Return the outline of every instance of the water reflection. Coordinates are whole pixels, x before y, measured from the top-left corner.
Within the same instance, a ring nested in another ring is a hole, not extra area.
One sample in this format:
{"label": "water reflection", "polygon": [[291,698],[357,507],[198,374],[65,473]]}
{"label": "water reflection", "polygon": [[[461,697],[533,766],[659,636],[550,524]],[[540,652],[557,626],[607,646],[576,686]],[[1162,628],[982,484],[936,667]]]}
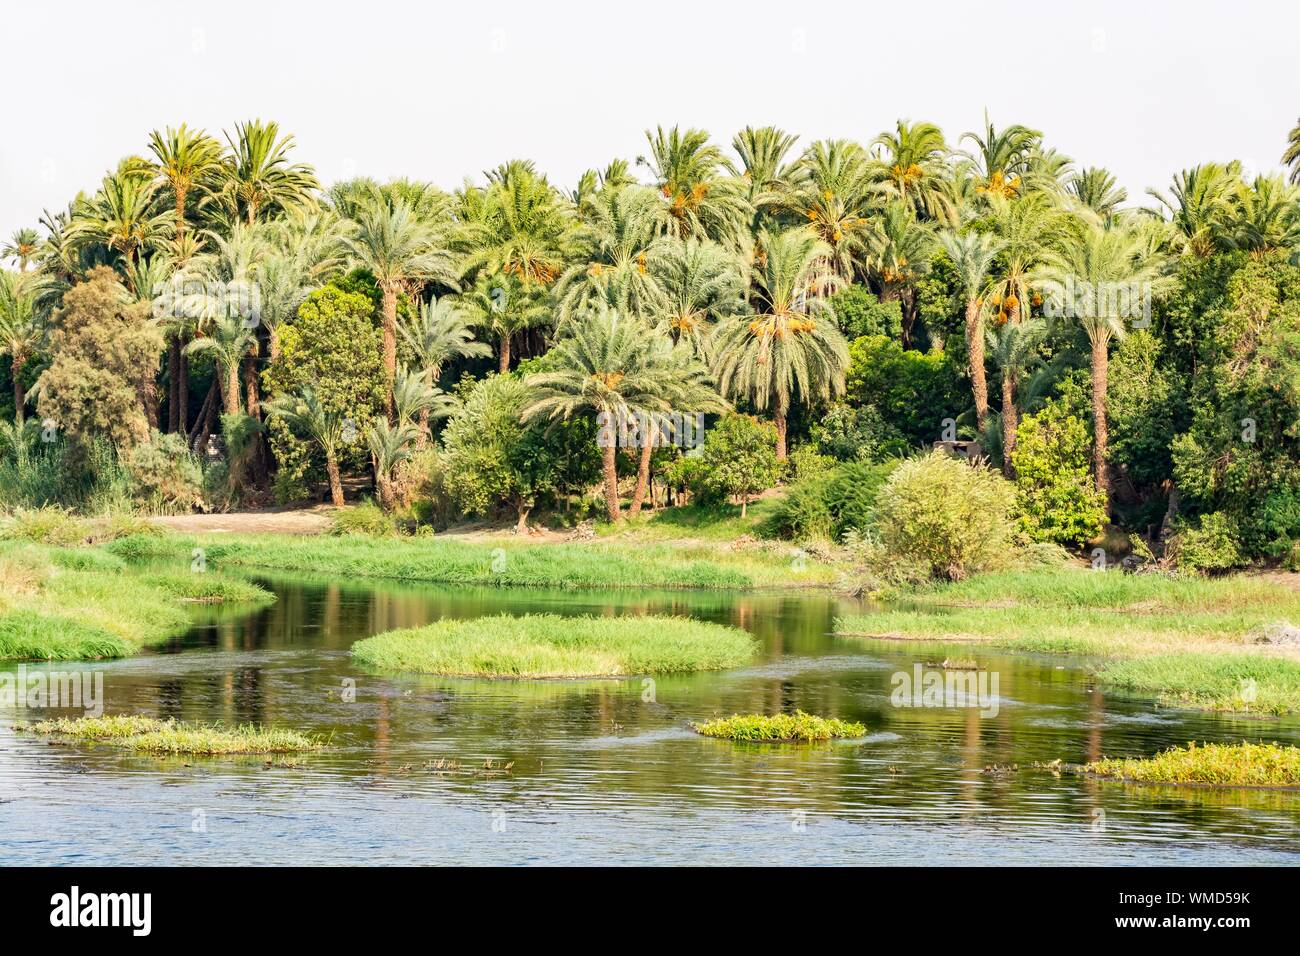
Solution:
{"label": "water reflection", "polygon": [[[199,609],[193,630],[158,653],[104,664],[108,709],[206,721],[273,723],[332,735],[332,748],[294,768],[265,767],[263,761],[158,761],[102,749],[52,748],[7,730],[12,712],[0,721],[0,859],[40,851],[59,859],[83,859],[61,827],[105,830],[91,859],[145,861],[185,852],[181,861],[240,862],[276,850],[280,859],[327,863],[309,826],[362,842],[391,861],[497,861],[507,845],[518,858],[551,862],[602,861],[599,838],[628,848],[620,862],[941,862],[960,859],[976,862],[1272,862],[1292,859],[1300,819],[1300,794],[1135,787],[1059,775],[1031,764],[1147,753],[1189,740],[1300,739],[1300,721],[1255,721],[1155,708],[1147,699],[1104,694],[1075,662],[978,648],[837,638],[830,633],[835,615],[862,608],[830,595],[673,592],[560,592],[339,582],[280,576],[260,580],[278,593],[278,603],[251,614],[232,609]],[[517,682],[393,676],[365,672],[347,654],[357,638],[447,617],[541,611],[614,615],[679,614],[745,627],[762,647],[753,665],[728,672],[639,680]],[[865,739],[807,747],[741,745],[699,738],[686,723],[735,712],[797,708],[865,722]],[[971,708],[899,708],[890,702],[891,675],[953,653],[998,674],[1000,698],[996,717]],[[200,847],[179,834],[193,805],[241,822]],[[468,840],[461,829],[489,827],[493,808],[518,822],[489,845]],[[494,768],[513,762],[509,775],[475,773],[490,759]],[[355,702],[342,693],[355,680]],[[410,837],[436,829],[436,840]]]}

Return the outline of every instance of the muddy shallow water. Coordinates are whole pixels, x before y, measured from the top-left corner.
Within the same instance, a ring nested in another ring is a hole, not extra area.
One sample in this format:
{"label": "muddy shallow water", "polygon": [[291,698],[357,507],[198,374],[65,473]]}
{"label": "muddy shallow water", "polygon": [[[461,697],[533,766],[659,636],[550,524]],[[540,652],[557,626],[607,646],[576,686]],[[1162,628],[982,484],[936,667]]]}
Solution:
{"label": "muddy shallow water", "polygon": [[[1030,763],[1146,754],[1189,741],[1275,740],[1300,744],[1300,719],[1258,721],[1157,707],[1151,699],[1102,693],[1079,660],[959,646],[867,641],[830,635],[835,614],[860,610],[858,603],[814,593],[585,592],[420,586],[257,575],[279,598],[264,611],[196,609],[193,629],[164,648],[122,661],[50,668],[103,670],[108,713],[133,712],[190,720],[265,723],[330,735],[330,749],[278,765],[259,758],[149,759],[102,747],[62,747],[12,730],[13,721],[47,716],[49,712],[0,710],[0,863],[490,863],[915,864],[1300,863],[1300,793],[1133,786],[1030,769]],[[530,611],[606,614],[676,613],[741,626],[759,638],[760,652],[751,666],[731,671],[656,679],[524,682],[381,676],[353,664],[351,643],[376,632],[438,619]],[[732,713],[797,708],[865,723],[864,739],[809,746],[739,745],[693,735],[686,723]],[[998,677],[997,706],[900,707],[891,703],[894,675],[943,660],[948,650]]]}

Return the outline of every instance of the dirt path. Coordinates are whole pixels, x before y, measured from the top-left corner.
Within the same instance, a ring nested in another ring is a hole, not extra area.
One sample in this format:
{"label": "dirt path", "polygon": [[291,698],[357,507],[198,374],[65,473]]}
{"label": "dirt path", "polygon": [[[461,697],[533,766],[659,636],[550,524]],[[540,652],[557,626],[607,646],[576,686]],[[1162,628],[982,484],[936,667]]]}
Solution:
{"label": "dirt path", "polygon": [[256,534],[261,533],[311,535],[324,533],[330,529],[335,509],[331,506],[320,505],[309,508],[265,510],[222,514],[195,514],[155,517],[151,519],[154,523],[175,531],[192,534],[211,533],[235,533]]}

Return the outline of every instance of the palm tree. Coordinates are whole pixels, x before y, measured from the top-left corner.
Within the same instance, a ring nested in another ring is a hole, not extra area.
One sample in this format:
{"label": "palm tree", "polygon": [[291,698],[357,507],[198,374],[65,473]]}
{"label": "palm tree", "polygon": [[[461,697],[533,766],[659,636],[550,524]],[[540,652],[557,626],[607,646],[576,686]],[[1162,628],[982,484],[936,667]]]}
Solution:
{"label": "palm tree", "polygon": [[212,323],[209,334],[191,341],[185,348],[187,354],[211,352],[222,378],[222,392],[226,414],[237,415],[241,411],[240,396],[240,370],[245,357],[254,352],[257,346],[256,332],[238,314],[226,313]]}
{"label": "palm tree", "polygon": [[[445,296],[427,303],[422,302],[416,315],[399,323],[399,331],[419,362],[421,379],[426,388],[433,388],[445,363],[456,358],[484,357],[491,354],[491,348],[485,343],[475,340],[470,316],[458,303]],[[424,407],[419,413],[420,442],[424,442],[429,434],[429,409]]]}
{"label": "palm tree", "polygon": [[983,302],[992,269],[1002,243],[990,233],[945,231],[940,237],[943,248],[951,260],[965,291],[965,334],[978,430],[983,431],[988,411],[988,394],[985,373],[985,338],[983,324],[984,311]]}
{"label": "palm tree", "polygon": [[221,169],[221,150],[218,142],[202,130],[192,131],[183,123],[178,129],[168,127],[164,134],[154,129],[150,139],[150,149],[154,157],[158,181],[171,189],[174,198],[175,236],[178,241],[185,234],[187,197],[192,190],[207,183]]}
{"label": "palm tree", "polygon": [[644,319],[661,310],[665,304],[663,292],[648,263],[667,228],[668,215],[654,190],[638,185],[601,189],[589,202],[589,220],[577,229],[584,256],[561,275],[555,287],[558,320],[562,323],[587,310],[597,301],[603,301],[621,313]]}
{"label": "palm tree", "polygon": [[371,455],[376,487],[382,509],[391,510],[395,503],[395,490],[393,484],[394,472],[399,465],[411,457],[419,431],[416,425],[407,420],[391,426],[385,419],[378,418],[367,431],[367,445]]}
{"label": "palm tree", "polygon": [[1282,158],[1282,164],[1291,166],[1290,181],[1294,184],[1300,185],[1300,121],[1295,125],[1288,135],[1288,144]]}
{"label": "palm tree", "polygon": [[261,323],[268,331],[268,357],[272,364],[278,361],[280,353],[280,327],[295,314],[298,307],[310,292],[321,284],[329,274],[341,268],[346,259],[346,247],[343,241],[343,223],[332,210],[323,209],[309,212],[293,212],[271,224],[265,231],[268,249],[261,257],[255,269],[261,300]]}
{"label": "palm tree", "polygon": [[1030,171],[1030,159],[1041,143],[1042,136],[1040,132],[1019,124],[1014,124],[1001,130],[997,129],[985,113],[985,131],[964,133],[961,141],[970,140],[975,144],[975,152],[968,155],[976,181],[976,192],[986,196],[1008,199],[1021,193],[1025,178]]}
{"label": "palm tree", "polygon": [[1228,210],[1215,230],[1219,244],[1227,249],[1245,251],[1258,258],[1277,251],[1289,251],[1300,246],[1300,186],[1290,184],[1280,175],[1258,176],[1249,188],[1243,184],[1232,194]]}
{"label": "palm tree", "polygon": [[332,503],[337,507],[343,507],[344,501],[338,459],[339,448],[343,444],[344,420],[339,414],[326,410],[318,399],[312,386],[303,387],[297,395],[283,394],[277,396],[264,406],[269,417],[283,421],[289,428],[304,432],[324,450]]}
{"label": "palm tree", "polygon": [[25,273],[30,262],[36,254],[40,245],[39,235],[35,229],[25,227],[16,230],[11,239],[0,251],[0,257],[13,259],[17,261],[20,272]]}
{"label": "palm tree", "polygon": [[32,277],[0,269],[0,353],[9,355],[15,407],[15,420],[20,427],[24,419],[26,396],[21,374],[24,364],[44,339],[44,328],[36,308],[36,282]]}
{"label": "palm tree", "polygon": [[871,178],[871,166],[868,154],[858,144],[848,140],[814,142],[799,160],[793,174],[794,183],[785,205],[792,214],[805,222],[829,249],[822,267],[842,283],[850,281],[856,264],[864,257],[871,216],[878,204],[878,196]]}
{"label": "palm tree", "polygon": [[1227,164],[1207,163],[1181,172],[1174,177],[1169,197],[1153,189],[1148,189],[1148,194],[1159,202],[1163,212],[1169,215],[1172,226],[1179,235],[1181,247],[1185,253],[1205,258],[1215,250],[1215,239],[1221,234],[1223,220],[1229,215],[1233,196],[1241,185],[1241,166],[1235,161]]}
{"label": "palm tree", "polygon": [[911,348],[913,330],[919,311],[916,296],[916,282],[929,272],[935,244],[933,224],[919,221],[910,205],[897,200],[891,202],[874,222],[865,240],[865,263],[881,289],[881,301],[898,300],[902,307],[902,343],[905,348]]}
{"label": "palm tree", "polygon": [[345,240],[354,259],[373,274],[382,296],[383,358],[386,376],[387,406],[390,420],[394,414],[393,390],[396,373],[397,318],[398,295],[433,280],[455,288],[457,278],[454,257],[446,240],[446,233],[432,222],[417,215],[413,207],[404,199],[389,202],[381,198],[374,198],[359,209],[354,233]]}
{"label": "palm tree", "polygon": [[754,276],[755,311],[723,321],[714,335],[714,373],[723,395],[746,396],[758,409],[772,408],[778,436],[777,458],[786,459],[787,414],[797,394],[804,400],[835,397],[843,391],[849,351],[827,302],[812,289],[818,282],[819,266],[832,252],[808,227],[795,227],[779,233],[762,232],[759,238],[764,260]]}
{"label": "palm tree", "polygon": [[1088,167],[1070,177],[1066,183],[1066,191],[1080,203],[1105,219],[1115,214],[1128,197],[1127,190],[1117,184],[1115,177],[1106,169],[1099,167]]}
{"label": "palm tree", "polygon": [[882,181],[887,195],[911,205],[918,217],[951,223],[955,222],[956,210],[948,161],[950,151],[938,126],[924,122],[913,123],[899,119],[894,133],[882,133],[873,143],[878,176]]}
{"label": "palm tree", "polygon": [[461,298],[461,305],[467,312],[474,326],[486,329],[497,340],[498,370],[502,375],[509,371],[511,359],[511,339],[523,331],[551,323],[553,316],[544,287],[526,283],[513,273],[499,273],[482,275],[473,288]]}
{"label": "palm tree", "polygon": [[158,184],[138,169],[127,168],[106,177],[95,195],[78,203],[70,230],[76,241],[97,243],[120,255],[125,264],[133,263],[143,252],[158,246],[171,231],[171,213],[158,208]]}
{"label": "palm tree", "polygon": [[1030,316],[1011,318],[1003,311],[994,315],[992,324],[985,333],[994,362],[1000,369],[1002,398],[1001,413],[1003,468],[1004,476],[1013,478],[1012,454],[1016,446],[1016,433],[1018,424],[1017,391],[1024,372],[1036,360],[1036,349],[1046,333],[1046,323],[1041,319]]}
{"label": "palm tree", "polygon": [[1070,305],[1088,336],[1091,347],[1092,401],[1094,436],[1094,462],[1097,488],[1104,494],[1109,495],[1108,452],[1108,430],[1106,416],[1108,377],[1108,351],[1110,340],[1125,335],[1124,319],[1141,299],[1157,292],[1169,282],[1161,276],[1163,264],[1159,258],[1151,256],[1142,236],[1126,228],[1108,228],[1092,222],[1073,233],[1059,249],[1047,253],[1036,278],[1048,286],[1049,303],[1059,308],[1068,282],[1081,287],[1086,294],[1069,296]]}
{"label": "palm tree", "polygon": [[638,157],[637,162],[650,170],[656,187],[664,197],[670,217],[670,233],[676,237],[699,236],[710,237],[729,245],[739,246],[747,231],[751,210],[746,198],[747,187],[737,177],[729,175],[728,165],[719,147],[710,143],[707,132],[697,129],[680,130],[675,126],[667,132],[660,126],[655,132],[645,131],[651,155]]}
{"label": "palm tree", "polygon": [[226,139],[231,151],[222,161],[218,199],[229,212],[252,225],[260,214],[315,204],[313,192],[321,187],[310,165],[289,162],[289,155],[294,145],[292,135],[281,136],[278,123],[256,120],[236,124],[234,136],[227,132]]}
{"label": "palm tree", "polygon": [[[625,420],[635,411],[668,412],[687,387],[698,387],[704,370],[675,349],[666,337],[654,334],[643,324],[600,305],[586,321],[574,323],[547,356],[553,370],[529,375],[525,381],[534,394],[523,414],[523,418],[571,418],[576,412],[592,411],[611,424]],[[602,442],[604,485],[608,520],[615,523],[620,519],[616,464],[617,444],[612,440]]]}
{"label": "palm tree", "polygon": [[739,177],[744,186],[745,198],[751,208],[750,233],[754,236],[763,227],[765,219],[784,205],[792,185],[794,165],[786,162],[786,157],[796,144],[798,137],[775,127],[746,127],[733,137],[732,146],[740,160],[739,166],[728,162],[727,166],[732,175]]}
{"label": "palm tree", "polygon": [[463,270],[481,275],[503,274],[518,278],[525,287],[549,286],[563,271],[573,244],[574,217],[572,211],[543,176],[537,174],[531,163],[515,160],[489,173],[489,186],[485,189],[469,188],[461,196],[457,215],[467,253]]}
{"label": "palm tree", "polygon": [[672,240],[661,245],[650,261],[650,268],[656,275],[666,301],[664,308],[656,317],[656,325],[664,328],[675,343],[686,343],[698,358],[707,363],[710,359],[708,347],[713,326],[718,321],[736,314],[743,310],[746,285],[741,260],[719,244],[710,240],[693,238],[686,240]]}

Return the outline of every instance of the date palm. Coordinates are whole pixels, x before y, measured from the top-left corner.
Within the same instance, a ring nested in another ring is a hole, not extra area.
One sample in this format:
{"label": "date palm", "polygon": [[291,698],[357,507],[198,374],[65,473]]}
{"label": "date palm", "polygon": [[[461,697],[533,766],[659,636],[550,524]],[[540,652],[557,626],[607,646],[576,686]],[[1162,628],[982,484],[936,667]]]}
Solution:
{"label": "date palm", "polygon": [[713,372],[723,395],[747,398],[758,409],[772,408],[778,437],[777,458],[786,459],[787,414],[796,398],[806,402],[842,394],[849,350],[828,304],[813,288],[820,283],[819,268],[832,251],[809,227],[795,227],[778,233],[762,232],[758,240],[764,256],[753,278],[755,310],[726,320],[719,324],[713,339]]}
{"label": "date palm", "polygon": [[1068,304],[1069,317],[1078,321],[1088,336],[1091,348],[1092,406],[1094,434],[1094,469],[1098,490],[1109,496],[1107,404],[1109,342],[1125,334],[1124,318],[1134,318],[1133,311],[1141,302],[1165,288],[1171,281],[1162,275],[1163,261],[1152,255],[1142,234],[1124,227],[1107,228],[1096,222],[1074,231],[1058,249],[1048,251],[1036,278],[1050,287],[1049,295],[1057,295],[1071,283],[1086,294],[1070,296]]}
{"label": "date palm", "polygon": [[311,385],[306,385],[296,394],[280,394],[266,404],[265,410],[270,418],[283,421],[287,427],[305,435],[320,446],[324,453],[332,503],[337,507],[342,507],[344,502],[339,463],[339,451],[344,442],[345,421],[342,415],[324,408]]}
{"label": "date palm", "polygon": [[209,183],[221,167],[221,148],[217,141],[202,130],[194,131],[183,124],[178,128],[167,127],[165,132],[153,131],[150,138],[150,150],[153,154],[158,181],[170,189],[174,200],[175,237],[178,241],[185,234],[187,199],[192,191]]}
{"label": "date palm", "polygon": [[[655,334],[642,323],[599,305],[585,321],[574,323],[548,354],[551,371],[529,375],[525,381],[533,394],[523,413],[524,418],[570,419],[575,413],[592,412],[611,424],[625,419],[636,411],[667,412],[696,397],[695,390],[705,388],[706,370],[684,350],[677,350],[665,336]],[[608,520],[615,523],[620,519],[615,440],[602,441],[604,488]]]}
{"label": "date palm", "polygon": [[684,343],[706,364],[710,359],[709,345],[713,328],[718,321],[743,311],[746,286],[743,265],[737,256],[712,240],[693,238],[685,240],[670,240],[658,248],[650,264],[664,293],[665,307],[656,317],[656,325],[665,328],[673,343]]}
{"label": "date palm", "polygon": [[290,162],[289,156],[294,146],[294,137],[288,134],[281,136],[278,122],[255,120],[236,124],[234,134],[225,133],[230,152],[223,160],[219,173],[220,183],[217,197],[227,211],[251,225],[262,215],[315,203],[314,192],[321,187],[310,165]]}
{"label": "date palm", "polygon": [[366,432],[367,447],[370,452],[376,487],[382,509],[391,510],[395,504],[394,473],[400,464],[410,458],[415,450],[415,443],[420,431],[411,422],[402,422],[391,425],[385,420],[379,417]]}
{"label": "date palm", "polygon": [[240,370],[245,358],[256,350],[257,340],[255,331],[247,325],[247,320],[235,313],[227,313],[211,321],[208,334],[193,340],[184,348],[187,354],[211,353],[221,376],[221,387],[225,414],[236,415],[241,411],[240,393]]}
{"label": "date palm", "polygon": [[681,130],[675,126],[670,130],[645,131],[650,148],[649,156],[638,157],[637,163],[648,168],[667,205],[670,218],[670,234],[679,237],[698,236],[711,238],[738,247],[745,238],[752,210],[746,198],[746,187],[740,179],[731,175],[721,148],[709,142],[707,132],[697,129]]}
{"label": "date palm", "polygon": [[951,186],[951,172],[948,161],[950,151],[939,128],[933,124],[925,122],[914,123],[899,119],[893,132],[882,133],[873,143],[876,171],[888,196],[911,205],[918,217],[954,224],[956,217],[956,205]]}
{"label": "date palm", "polygon": [[1042,136],[1040,132],[1019,124],[1014,124],[998,130],[985,113],[985,129],[981,132],[966,132],[962,137],[963,142],[969,139],[975,147],[968,157],[975,180],[977,194],[1008,199],[1018,195],[1023,191],[1025,177],[1030,173],[1030,159],[1041,143]]}
{"label": "date palm", "polygon": [[396,375],[397,307],[399,294],[408,293],[431,281],[454,287],[457,281],[456,260],[448,244],[446,228],[418,215],[413,206],[402,198],[391,202],[380,196],[375,196],[358,208],[354,231],[344,240],[354,260],[372,273],[381,293],[381,311],[383,335],[383,353],[389,418],[393,418],[393,388]]}
{"label": "date palm", "polygon": [[755,127],[746,127],[733,137],[732,147],[739,157],[739,165],[728,163],[728,170],[743,183],[746,200],[751,210],[749,232],[755,236],[772,215],[778,213],[787,200],[792,184],[795,165],[786,159],[799,138],[776,127]]}
{"label": "date palm", "polygon": [[21,374],[23,367],[44,339],[44,328],[36,305],[38,280],[33,276],[0,269],[0,354],[9,356],[16,420],[20,427],[23,421],[26,396]]}
{"label": "date palm", "polygon": [[68,229],[79,243],[97,243],[118,254],[126,265],[136,261],[142,253],[159,245],[171,234],[171,212],[160,208],[158,201],[159,185],[139,169],[125,168],[104,178],[98,192],[93,197],[81,199]]}
{"label": "date palm", "polygon": [[1221,234],[1223,221],[1230,215],[1233,196],[1241,186],[1241,166],[1234,161],[1227,164],[1207,163],[1182,171],[1175,176],[1168,196],[1151,188],[1146,192],[1160,204],[1160,211],[1167,214],[1184,252],[1200,257],[1207,257],[1215,251],[1217,237]]}
{"label": "date palm", "polygon": [[18,263],[20,272],[26,273],[29,264],[38,252],[40,244],[40,237],[36,230],[28,227],[17,229],[10,240],[0,251],[0,257],[12,259]]}
{"label": "date palm", "polygon": [[1012,454],[1016,446],[1016,435],[1018,424],[1017,395],[1020,383],[1027,369],[1037,361],[1036,351],[1047,331],[1046,323],[1042,319],[1028,315],[1010,318],[1004,313],[993,313],[985,333],[988,346],[994,362],[1000,370],[1002,399],[1001,408],[1003,471],[1006,477],[1013,478]]}
{"label": "date palm", "polygon": [[649,268],[649,262],[668,227],[668,214],[654,191],[638,184],[600,190],[590,203],[589,219],[576,232],[582,251],[581,258],[566,270],[555,286],[558,319],[562,323],[589,309],[595,301],[603,301],[623,314],[646,319],[665,308],[665,299],[656,274]]}
{"label": "date palm", "polygon": [[1288,145],[1282,157],[1282,165],[1291,167],[1290,182],[1300,186],[1300,121],[1297,121],[1297,125],[1293,127],[1288,136]]}
{"label": "date palm", "polygon": [[526,283],[515,274],[510,273],[484,274],[460,300],[473,325],[484,329],[497,340],[498,370],[502,375],[509,371],[512,356],[511,341],[517,335],[530,329],[550,324],[554,318],[545,287]]}
{"label": "date palm", "polygon": [[864,242],[864,261],[868,272],[880,287],[882,301],[899,301],[902,307],[902,342],[905,348],[911,348],[914,328],[919,312],[916,295],[916,283],[929,272],[935,244],[933,223],[918,221],[911,205],[894,199],[873,222]]}
{"label": "date palm", "polygon": [[822,268],[841,282],[851,281],[855,266],[864,259],[872,214],[878,206],[878,194],[872,180],[870,158],[859,144],[847,140],[814,142],[796,164],[786,207],[797,219],[806,223],[828,249]]}
{"label": "date palm", "polygon": [[995,260],[1001,247],[1000,241],[992,234],[972,231],[965,233],[946,231],[940,237],[941,244],[951,261],[961,282],[965,299],[965,334],[978,430],[983,431],[988,411],[988,394],[985,370],[984,299]]}
{"label": "date palm", "polygon": [[463,270],[479,276],[502,274],[515,277],[526,287],[551,285],[562,273],[573,247],[575,219],[572,210],[553,187],[527,162],[513,161],[491,172],[487,189],[470,188],[462,194],[457,218],[461,225],[461,240],[467,249]]}
{"label": "date palm", "polygon": [[1226,249],[1245,251],[1257,259],[1275,251],[1290,251],[1300,246],[1300,186],[1289,184],[1281,174],[1273,176],[1258,176],[1250,186],[1242,185],[1232,194],[1228,209],[1215,230],[1219,245]]}
{"label": "date palm", "polygon": [[1101,217],[1105,218],[1116,214],[1119,208],[1128,198],[1127,190],[1118,185],[1113,174],[1101,167],[1088,167],[1070,177],[1066,183],[1066,190],[1069,195]]}

